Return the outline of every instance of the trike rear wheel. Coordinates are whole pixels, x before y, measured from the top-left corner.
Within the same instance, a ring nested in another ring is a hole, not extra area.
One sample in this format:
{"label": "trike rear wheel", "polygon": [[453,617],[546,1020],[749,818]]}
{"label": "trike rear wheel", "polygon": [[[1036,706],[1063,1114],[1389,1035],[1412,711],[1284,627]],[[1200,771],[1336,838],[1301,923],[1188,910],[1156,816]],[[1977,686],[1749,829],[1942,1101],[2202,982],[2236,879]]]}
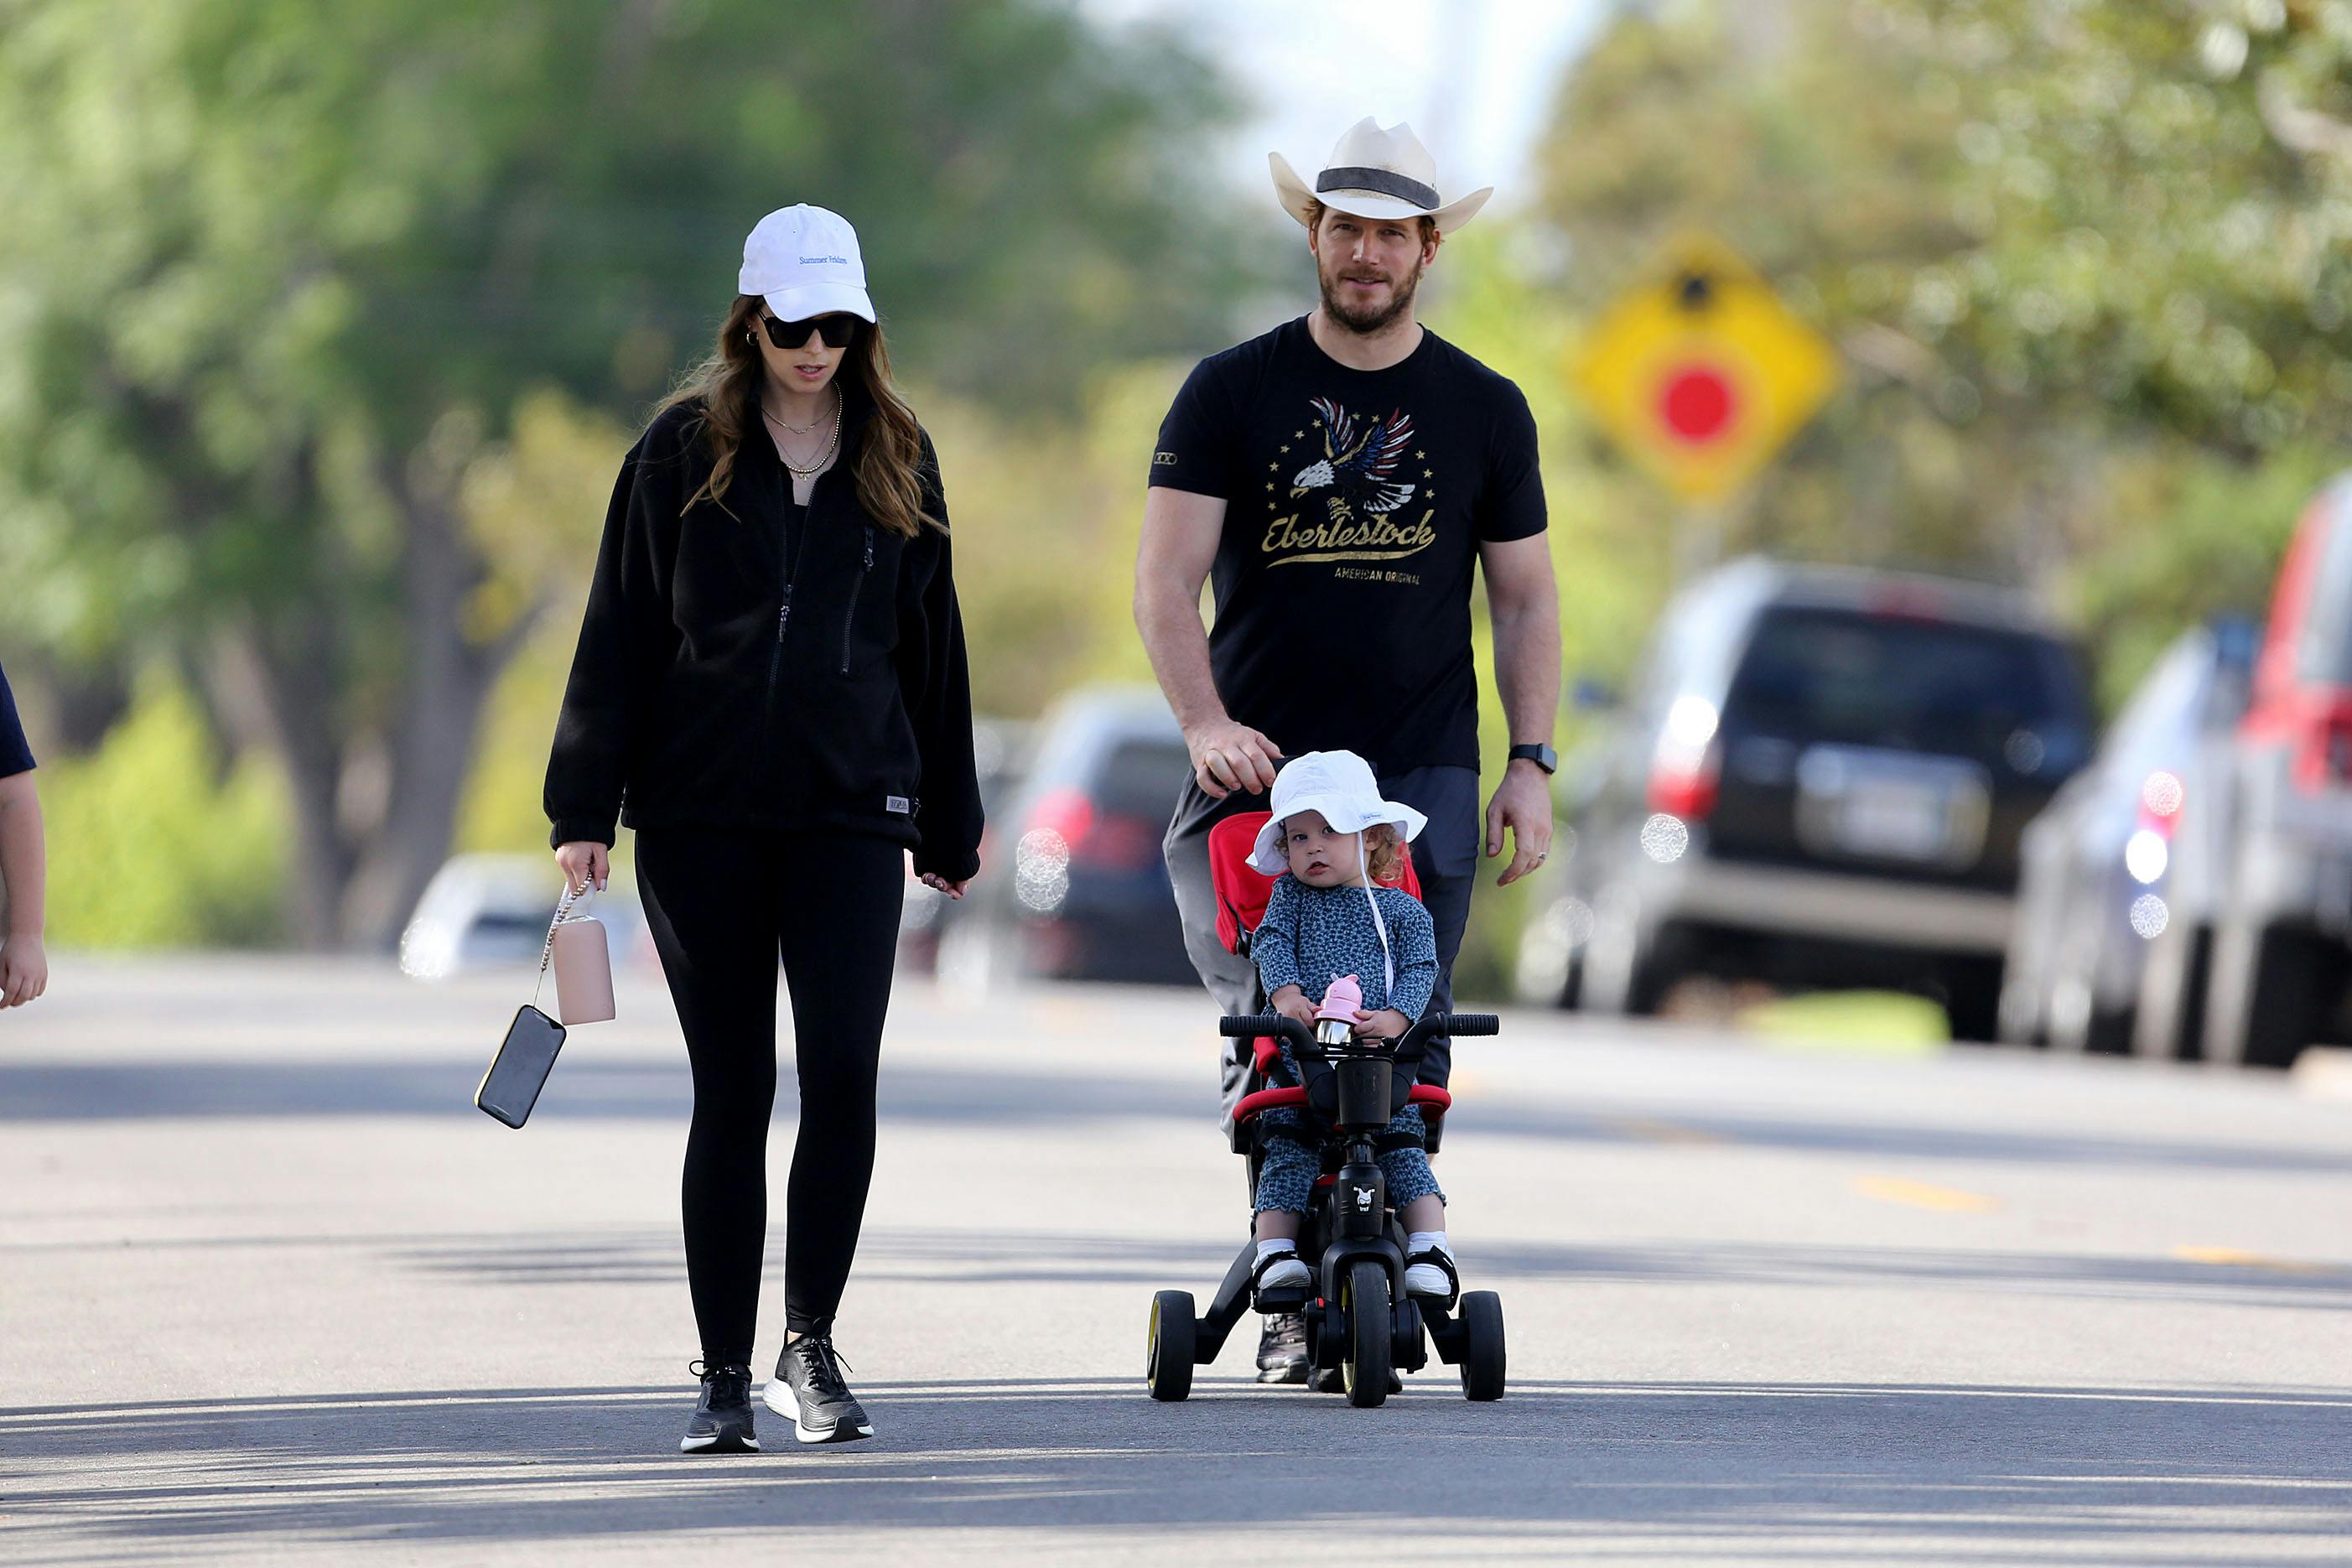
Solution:
{"label": "trike rear wheel", "polygon": [[1498,1294],[1485,1290],[1465,1293],[1461,1300],[1460,1318],[1463,1338],[1461,1376],[1465,1397],[1472,1401],[1493,1401],[1504,1395],[1506,1380],[1506,1350],[1504,1321]]}
{"label": "trike rear wheel", "polygon": [[1192,1294],[1181,1290],[1162,1290],[1155,1294],[1151,1308],[1147,1361],[1147,1383],[1151,1397],[1165,1402],[1182,1401],[1188,1396],[1193,1370],[1196,1342],[1196,1322]]}

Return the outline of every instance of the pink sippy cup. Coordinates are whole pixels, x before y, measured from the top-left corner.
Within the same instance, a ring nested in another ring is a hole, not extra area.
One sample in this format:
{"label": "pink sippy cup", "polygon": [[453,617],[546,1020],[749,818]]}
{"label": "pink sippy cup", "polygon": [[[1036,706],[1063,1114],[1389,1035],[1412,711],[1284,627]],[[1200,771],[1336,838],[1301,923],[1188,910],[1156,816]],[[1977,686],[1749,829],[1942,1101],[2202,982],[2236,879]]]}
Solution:
{"label": "pink sippy cup", "polygon": [[1344,1043],[1353,1037],[1356,1014],[1361,1009],[1362,996],[1360,980],[1355,974],[1333,977],[1316,1015],[1318,1039],[1327,1045]]}

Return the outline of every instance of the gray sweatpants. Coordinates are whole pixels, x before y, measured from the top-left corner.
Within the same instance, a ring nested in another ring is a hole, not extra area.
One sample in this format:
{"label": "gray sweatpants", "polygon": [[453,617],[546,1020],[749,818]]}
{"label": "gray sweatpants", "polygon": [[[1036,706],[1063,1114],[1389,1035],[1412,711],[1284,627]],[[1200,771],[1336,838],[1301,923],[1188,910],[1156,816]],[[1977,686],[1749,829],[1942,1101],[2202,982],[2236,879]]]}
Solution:
{"label": "gray sweatpants", "polygon": [[[1440,972],[1430,1005],[1440,1011],[1452,1011],[1451,972],[1465,933],[1478,860],[1482,819],[1476,769],[1437,765],[1379,778],[1383,795],[1423,812],[1429,824],[1411,846],[1414,868],[1433,927]],[[1162,845],[1190,956],[1212,998],[1224,1015],[1252,1014],[1263,1008],[1255,969],[1250,960],[1227,952],[1216,934],[1217,900],[1210,876],[1206,839],[1216,822],[1236,812],[1271,809],[1267,796],[1234,795],[1219,802],[1186,777]],[[1230,1131],[1232,1112],[1245,1090],[1253,1050],[1249,1040],[1225,1040],[1220,1061],[1224,1123]],[[1421,1081],[1444,1086],[1450,1073],[1450,1040],[1433,1039],[1419,1074]]]}

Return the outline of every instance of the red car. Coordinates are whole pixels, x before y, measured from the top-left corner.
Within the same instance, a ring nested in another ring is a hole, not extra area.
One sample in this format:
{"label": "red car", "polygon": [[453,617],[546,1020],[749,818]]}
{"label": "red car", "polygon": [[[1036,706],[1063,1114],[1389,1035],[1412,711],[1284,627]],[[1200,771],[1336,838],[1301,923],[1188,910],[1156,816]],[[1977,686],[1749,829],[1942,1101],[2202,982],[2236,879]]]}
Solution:
{"label": "red car", "polygon": [[2248,710],[2240,727],[2235,790],[2207,993],[2203,1053],[2209,1059],[2284,1068],[2306,1043],[2351,1037],[2341,1018],[2352,970],[2352,474],[2347,474],[2314,498],[2300,523],[2278,577]]}

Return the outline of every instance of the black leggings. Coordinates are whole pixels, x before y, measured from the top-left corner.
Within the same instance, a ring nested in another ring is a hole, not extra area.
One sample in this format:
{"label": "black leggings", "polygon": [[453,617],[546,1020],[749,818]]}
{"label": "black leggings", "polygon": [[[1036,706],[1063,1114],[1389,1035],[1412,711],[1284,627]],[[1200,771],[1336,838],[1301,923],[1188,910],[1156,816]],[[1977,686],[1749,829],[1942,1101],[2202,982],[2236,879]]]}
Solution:
{"label": "black leggings", "polygon": [[878,1049],[890,991],[904,878],[904,850],[884,838],[840,833],[784,834],[751,830],[669,826],[640,832],[635,860],[649,925],[682,1026],[692,1071],[694,1105],[683,1176],[684,1230],[689,1280],[703,1355],[712,1365],[751,1363],[767,1221],[765,1149],[776,1087],[776,982],[779,954],[791,994],[802,1118],[788,1184],[785,1264],[787,1326],[797,1332],[828,1332],[854,1258],[874,1160]]}

